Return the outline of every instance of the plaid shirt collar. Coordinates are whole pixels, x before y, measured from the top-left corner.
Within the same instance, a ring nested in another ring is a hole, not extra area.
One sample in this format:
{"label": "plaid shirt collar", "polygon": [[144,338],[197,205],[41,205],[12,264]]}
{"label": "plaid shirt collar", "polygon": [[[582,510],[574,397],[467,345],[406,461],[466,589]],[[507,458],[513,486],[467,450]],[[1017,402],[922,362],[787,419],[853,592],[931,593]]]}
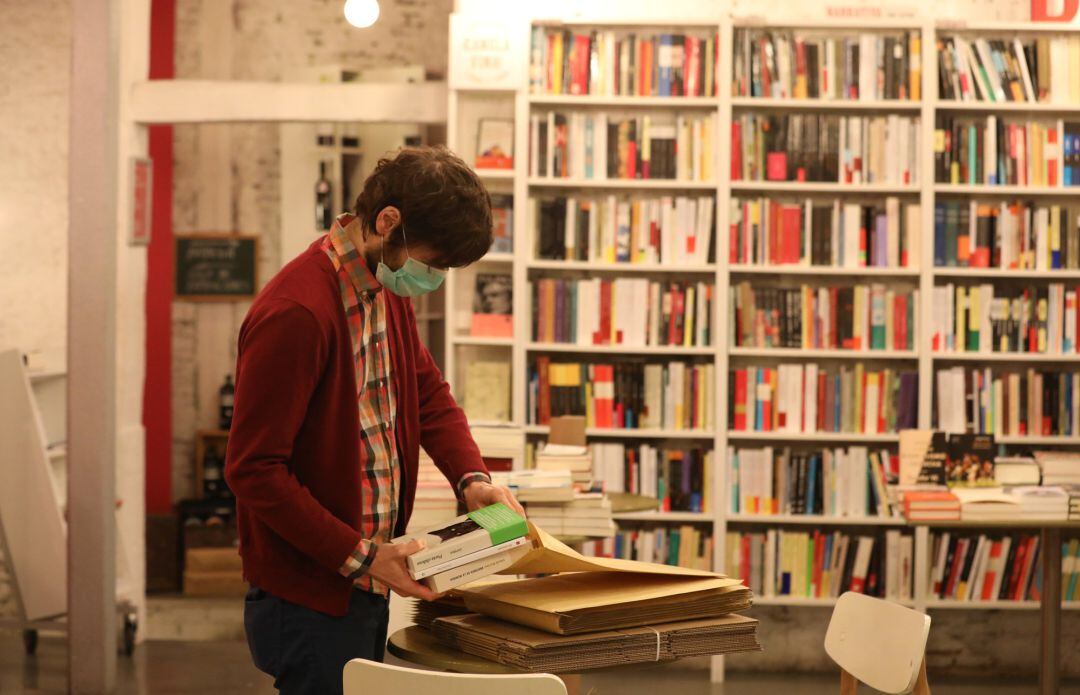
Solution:
{"label": "plaid shirt collar", "polygon": [[350,239],[349,233],[355,229],[359,233],[361,223],[357,217],[346,213],[339,216],[334,222],[328,234],[330,243],[342,267],[348,275],[355,289],[360,293],[375,293],[381,290],[382,286],[369,269],[363,257]]}

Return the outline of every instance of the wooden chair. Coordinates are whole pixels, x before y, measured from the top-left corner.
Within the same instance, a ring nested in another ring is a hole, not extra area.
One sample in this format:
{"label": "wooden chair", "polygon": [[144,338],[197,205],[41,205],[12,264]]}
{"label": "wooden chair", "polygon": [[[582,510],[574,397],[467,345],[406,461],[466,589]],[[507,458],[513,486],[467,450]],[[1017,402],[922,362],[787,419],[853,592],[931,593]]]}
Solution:
{"label": "wooden chair", "polygon": [[505,695],[509,693],[524,695],[567,695],[566,687],[559,677],[549,674],[475,675],[417,670],[358,659],[353,659],[346,664],[343,674],[343,685],[344,695],[369,695],[373,693],[437,693],[441,695]]}
{"label": "wooden chair", "polygon": [[841,695],[855,695],[860,682],[885,693],[914,693],[918,695],[930,695],[925,664],[925,652],[931,617],[895,603],[848,591],[840,596],[834,609],[827,631],[824,644],[826,652],[841,669]]}

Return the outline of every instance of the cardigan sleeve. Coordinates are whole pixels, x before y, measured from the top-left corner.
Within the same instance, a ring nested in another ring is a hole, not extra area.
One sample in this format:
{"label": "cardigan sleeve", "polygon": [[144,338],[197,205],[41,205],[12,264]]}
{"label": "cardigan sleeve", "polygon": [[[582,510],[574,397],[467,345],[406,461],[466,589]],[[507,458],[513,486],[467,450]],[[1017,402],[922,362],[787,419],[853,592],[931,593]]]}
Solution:
{"label": "cardigan sleeve", "polygon": [[275,300],[252,312],[241,327],[236,375],[233,422],[226,454],[226,481],[239,501],[284,540],[328,569],[338,572],[363,538],[360,533],[328,511],[297,478],[288,465],[296,436],[305,419],[308,404],[328,358],[330,341],[308,309],[290,300]]}
{"label": "cardigan sleeve", "polygon": [[424,449],[460,496],[467,484],[479,479],[490,481],[490,477],[477,446],[471,434],[466,416],[454,399],[442,374],[429,352],[420,339],[416,328],[415,315],[410,302],[405,302],[409,338],[416,347],[415,361],[419,403],[420,443]]}

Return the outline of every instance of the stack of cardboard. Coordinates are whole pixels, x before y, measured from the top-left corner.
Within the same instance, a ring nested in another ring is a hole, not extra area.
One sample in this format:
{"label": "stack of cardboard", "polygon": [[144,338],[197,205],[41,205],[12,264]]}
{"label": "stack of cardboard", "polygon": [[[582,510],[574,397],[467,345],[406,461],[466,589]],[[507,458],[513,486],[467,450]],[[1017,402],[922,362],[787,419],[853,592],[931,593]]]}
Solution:
{"label": "stack of cardboard", "polygon": [[183,580],[184,594],[190,596],[243,596],[247,589],[247,585],[242,576],[242,563],[236,547],[196,547],[185,549],[185,567]]}
{"label": "stack of cardboard", "polygon": [[569,672],[620,664],[653,662],[690,656],[759,650],[756,620],[731,614],[751,607],[752,594],[742,582],[706,571],[621,560],[583,557],[535,526],[531,526],[532,550],[505,572],[521,574],[556,574],[551,576],[464,588],[460,592],[469,611],[477,614],[437,617],[432,622],[432,632],[440,641],[466,652],[530,671]]}

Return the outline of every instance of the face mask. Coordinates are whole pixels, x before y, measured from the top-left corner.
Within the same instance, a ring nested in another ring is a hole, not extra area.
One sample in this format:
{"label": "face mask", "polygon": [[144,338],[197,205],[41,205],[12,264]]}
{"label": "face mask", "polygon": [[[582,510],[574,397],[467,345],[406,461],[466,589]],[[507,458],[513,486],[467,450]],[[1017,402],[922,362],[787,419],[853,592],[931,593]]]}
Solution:
{"label": "face mask", "polygon": [[381,259],[377,267],[376,278],[383,286],[398,296],[407,297],[419,296],[436,290],[441,284],[447,272],[430,267],[408,256],[407,243],[404,224],[402,224],[402,231],[407,257],[406,262],[397,270],[391,270]]}

